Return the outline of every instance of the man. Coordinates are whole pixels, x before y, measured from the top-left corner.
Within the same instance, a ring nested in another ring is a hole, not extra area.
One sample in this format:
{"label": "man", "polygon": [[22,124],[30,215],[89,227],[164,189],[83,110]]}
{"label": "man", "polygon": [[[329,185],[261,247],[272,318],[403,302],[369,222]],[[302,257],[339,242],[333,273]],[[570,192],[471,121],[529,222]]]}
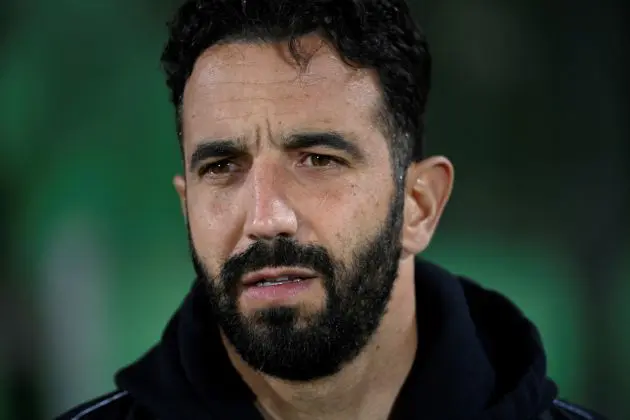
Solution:
{"label": "man", "polygon": [[593,413],[556,399],[556,386],[546,377],[544,352],[536,330],[507,299],[415,257],[428,246],[451,192],[454,168],[445,157],[425,157],[422,150],[423,120],[429,87],[430,57],[425,39],[402,0],[202,0],[185,2],[170,25],[170,37],[162,57],[176,113],[185,172],[174,180],[186,220],[197,278],[182,305],[167,326],[160,344],[116,376],[117,391],[69,411],[62,419],[109,420],[174,419],[593,419]]}

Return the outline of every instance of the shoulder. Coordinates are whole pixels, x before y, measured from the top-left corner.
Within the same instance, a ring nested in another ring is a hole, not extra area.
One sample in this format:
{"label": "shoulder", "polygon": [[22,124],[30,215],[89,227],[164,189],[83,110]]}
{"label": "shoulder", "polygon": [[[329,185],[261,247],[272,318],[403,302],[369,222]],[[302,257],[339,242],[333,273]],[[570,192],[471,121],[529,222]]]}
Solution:
{"label": "shoulder", "polygon": [[539,420],[607,420],[605,417],[592,411],[578,405],[561,400],[554,400],[552,407],[541,416]]}
{"label": "shoulder", "polygon": [[146,414],[142,414],[130,394],[125,391],[115,391],[79,405],[58,417],[54,420],[149,420],[150,418]]}

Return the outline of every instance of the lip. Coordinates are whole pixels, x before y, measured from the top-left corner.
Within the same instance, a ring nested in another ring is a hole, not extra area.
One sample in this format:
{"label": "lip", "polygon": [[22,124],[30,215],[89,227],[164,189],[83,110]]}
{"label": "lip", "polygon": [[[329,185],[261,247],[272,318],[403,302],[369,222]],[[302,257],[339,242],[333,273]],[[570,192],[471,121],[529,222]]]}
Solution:
{"label": "lip", "polygon": [[294,277],[299,277],[303,279],[308,279],[316,277],[318,275],[311,270],[296,268],[285,267],[287,268],[278,267],[276,268],[268,268],[250,273],[244,276],[241,283],[246,286],[251,286],[264,280],[265,279],[289,276]]}

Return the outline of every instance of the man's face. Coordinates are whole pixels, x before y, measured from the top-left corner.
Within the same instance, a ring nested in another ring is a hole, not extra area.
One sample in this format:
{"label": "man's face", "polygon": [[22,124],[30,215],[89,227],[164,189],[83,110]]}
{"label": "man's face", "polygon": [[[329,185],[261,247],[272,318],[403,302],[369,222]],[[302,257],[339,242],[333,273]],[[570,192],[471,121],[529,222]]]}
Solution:
{"label": "man's face", "polygon": [[309,380],[334,374],[364,348],[384,314],[398,270],[403,199],[401,191],[395,191],[387,142],[374,119],[380,97],[377,79],[370,71],[353,69],[343,63],[334,50],[313,37],[303,39],[303,46],[315,53],[303,72],[287,60],[288,52],[277,44],[230,44],[211,47],[198,60],[185,89],[182,114],[186,176],[178,188],[186,208],[191,246],[197,273],[207,281],[210,299],[222,331],[246,363],[265,373],[290,380]]}

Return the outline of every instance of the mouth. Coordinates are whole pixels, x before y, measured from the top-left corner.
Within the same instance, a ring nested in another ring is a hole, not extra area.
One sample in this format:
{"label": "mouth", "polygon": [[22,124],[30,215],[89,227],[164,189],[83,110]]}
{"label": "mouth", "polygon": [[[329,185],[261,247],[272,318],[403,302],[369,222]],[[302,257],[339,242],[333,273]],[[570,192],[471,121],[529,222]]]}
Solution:
{"label": "mouth", "polygon": [[285,276],[276,278],[269,279],[265,279],[258,282],[249,287],[268,287],[282,285],[284,284],[297,283],[311,278],[296,277],[292,276]]}
{"label": "mouth", "polygon": [[244,286],[249,287],[260,287],[260,288],[291,284],[292,283],[297,283],[315,278],[316,274],[310,270],[294,269],[285,269],[275,268],[273,269],[266,269],[255,272],[244,277],[242,282]]}

